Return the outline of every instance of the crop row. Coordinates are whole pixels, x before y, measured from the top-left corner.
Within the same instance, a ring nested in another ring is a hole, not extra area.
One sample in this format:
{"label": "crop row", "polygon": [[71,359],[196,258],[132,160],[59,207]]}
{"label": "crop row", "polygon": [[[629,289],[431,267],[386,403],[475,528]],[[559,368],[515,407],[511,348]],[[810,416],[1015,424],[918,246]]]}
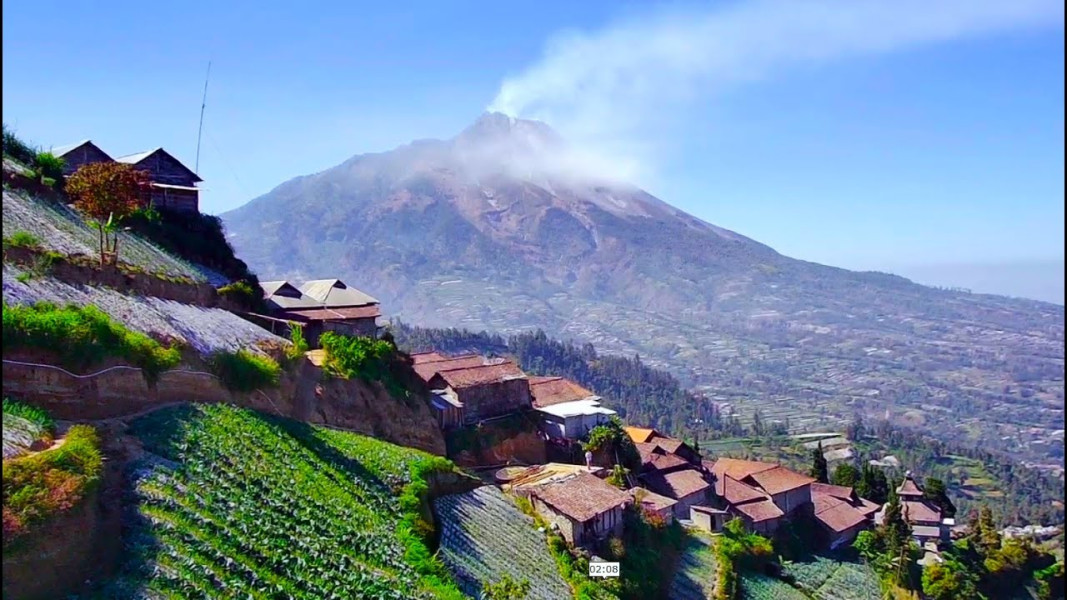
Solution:
{"label": "crop row", "polygon": [[670,596],[671,600],[699,600],[712,597],[717,566],[715,554],[709,543],[695,537],[689,540],[688,545],[682,556],[671,585]]}
{"label": "crop row", "polygon": [[517,580],[527,579],[531,585],[530,600],[551,600],[570,596],[569,587],[559,573],[558,568],[548,550],[542,533],[538,532],[532,519],[520,511],[494,486],[486,486],[469,492],[442,497],[435,501],[434,506],[441,528],[440,555],[465,593],[476,597],[485,583],[495,583],[506,574]]}
{"label": "crop row", "polygon": [[[141,524],[128,541],[139,564],[128,565],[126,572],[141,574],[123,597],[239,598],[430,598],[413,567],[405,561],[405,547],[396,534],[401,514],[390,488],[358,465],[357,457],[347,456],[303,424],[290,425],[241,409],[217,405],[164,409],[135,421],[131,426],[147,451],[161,458],[143,464],[134,487]],[[297,438],[286,427],[301,427],[311,435]]]}
{"label": "crop row", "polygon": [[743,600],[809,600],[805,594],[781,580],[769,576],[756,573],[743,572],[740,579],[740,592],[739,597]]}
{"label": "crop row", "polygon": [[30,304],[42,300],[61,305],[72,303],[82,306],[95,305],[111,317],[129,328],[149,335],[166,337],[184,342],[204,356],[220,351],[234,352],[267,341],[284,343],[283,339],[223,309],[206,308],[148,296],[128,296],[107,288],[88,286],[73,286],[49,277],[37,277],[22,281],[17,280],[21,271],[12,265],[3,264],[3,300],[10,304]]}
{"label": "crop row", "polygon": [[[73,210],[60,204],[33,199],[24,191],[4,189],[3,194],[3,220],[5,232],[25,231],[35,236],[49,249],[66,255],[81,254],[96,256],[98,252],[98,232],[86,222]],[[163,273],[172,276],[185,276],[197,281],[209,281],[215,285],[223,285],[229,282],[224,276],[171,255],[139,236],[121,231],[119,246],[122,260],[149,272]]]}

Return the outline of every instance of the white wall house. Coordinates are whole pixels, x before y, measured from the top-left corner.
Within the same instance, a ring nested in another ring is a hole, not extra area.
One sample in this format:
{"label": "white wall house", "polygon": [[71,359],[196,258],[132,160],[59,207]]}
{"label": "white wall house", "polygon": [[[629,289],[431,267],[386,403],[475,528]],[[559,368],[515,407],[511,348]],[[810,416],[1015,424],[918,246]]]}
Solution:
{"label": "white wall house", "polygon": [[598,425],[606,423],[617,412],[601,406],[597,397],[586,399],[560,403],[549,406],[535,408],[541,418],[544,431],[551,437],[557,439],[561,438],[576,439],[580,438]]}

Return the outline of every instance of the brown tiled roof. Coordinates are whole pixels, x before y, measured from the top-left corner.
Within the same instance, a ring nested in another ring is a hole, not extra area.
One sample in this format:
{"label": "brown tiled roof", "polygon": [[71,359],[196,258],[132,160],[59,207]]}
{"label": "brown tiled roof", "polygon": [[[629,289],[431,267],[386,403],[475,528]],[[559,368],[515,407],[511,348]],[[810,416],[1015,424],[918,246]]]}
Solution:
{"label": "brown tiled roof", "polygon": [[596,395],[573,381],[561,377],[547,378],[538,377],[530,380],[531,392],[533,399],[533,406],[538,407],[545,407],[566,402],[582,400]]}
{"label": "brown tiled roof", "polygon": [[881,506],[869,500],[863,498],[859,498],[859,504],[857,507],[865,516],[869,517],[880,510]]}
{"label": "brown tiled roof", "polygon": [[529,379],[531,386],[542,383],[563,379],[562,377],[558,376],[529,376]]}
{"label": "brown tiled roof", "polygon": [[716,478],[715,487],[715,491],[716,495],[722,498],[730,505],[743,503],[761,499],[768,499],[764,493],[750,486],[727,475],[724,474]]}
{"label": "brown tiled roof", "polygon": [[678,502],[676,500],[657,494],[644,488],[636,487],[626,491],[636,502],[638,492],[641,492],[641,506],[656,511],[672,507]]}
{"label": "brown tiled roof", "polygon": [[648,429],[628,426],[623,429],[631,438],[636,443],[648,443],[654,435],[657,435],[655,429]]}
{"label": "brown tiled roof", "polygon": [[817,520],[833,531],[839,533],[847,530],[866,521],[865,515],[845,500],[834,496],[821,493],[813,496],[814,513]]}
{"label": "brown tiled roof", "polygon": [[676,498],[683,498],[692,494],[700,492],[707,489],[712,486],[704,478],[701,473],[693,469],[687,469],[665,474],[658,474],[654,477],[656,482],[662,484],[663,490],[670,496]]}
{"label": "brown tiled roof", "polygon": [[774,495],[809,485],[815,481],[813,478],[799,474],[784,467],[776,466],[776,467],[751,474],[746,479],[752,480],[769,494]]}
{"label": "brown tiled roof", "polygon": [[909,522],[941,522],[941,514],[939,509],[925,502],[907,501],[901,501],[902,513]]}
{"label": "brown tiled roof", "polygon": [[643,461],[647,468],[658,471],[668,471],[672,469],[677,469],[690,464],[682,458],[674,454],[662,454],[654,453],[649,456],[649,460],[646,462]]}
{"label": "brown tiled roof", "polygon": [[354,319],[375,318],[381,316],[379,305],[369,305],[365,306],[342,308],[295,308],[277,313],[278,318],[304,322],[311,321],[346,320]]}
{"label": "brown tiled roof", "polygon": [[518,366],[510,362],[502,362],[504,363],[477,366],[461,367],[448,370],[438,370],[436,375],[441,377],[452,389],[458,389],[498,382],[507,379],[525,378],[525,375]]}
{"label": "brown tiled roof", "polygon": [[649,443],[635,443],[634,444],[640,456],[643,463],[650,461],[654,455],[661,455],[665,453],[664,450],[655,444]]}
{"label": "brown tiled roof", "polygon": [[811,485],[811,492],[813,500],[817,494],[831,496],[851,501],[854,493],[851,487],[842,486],[813,482]]}
{"label": "brown tiled roof", "polygon": [[423,360],[422,362],[416,361],[414,366],[414,370],[424,381],[428,382],[436,374],[441,371],[463,367],[479,366],[486,364],[487,359],[481,355],[473,354],[449,358],[444,358],[441,360]]}
{"label": "brown tiled roof", "polygon": [[649,442],[659,446],[668,452],[675,453],[685,444],[680,440],[663,436],[655,435]]}
{"label": "brown tiled roof", "polygon": [[898,496],[903,497],[919,497],[923,496],[923,491],[909,474],[898,488],[897,491]]}
{"label": "brown tiled roof", "polygon": [[448,359],[445,356],[435,351],[431,351],[427,352],[422,352],[410,354],[414,364],[422,364],[422,363],[438,361]]}
{"label": "brown tiled roof", "polygon": [[549,484],[533,490],[531,494],[569,518],[577,522],[585,522],[616,507],[630,503],[630,495],[590,474],[583,473],[563,481]]}
{"label": "brown tiled roof", "polygon": [[770,499],[765,498],[763,499],[733,506],[733,509],[748,517],[752,522],[758,522],[782,517],[784,514]]}
{"label": "brown tiled roof", "polygon": [[712,465],[711,470],[717,477],[726,474],[735,479],[739,480],[758,472],[772,469],[778,466],[778,464],[727,458],[720,458]]}

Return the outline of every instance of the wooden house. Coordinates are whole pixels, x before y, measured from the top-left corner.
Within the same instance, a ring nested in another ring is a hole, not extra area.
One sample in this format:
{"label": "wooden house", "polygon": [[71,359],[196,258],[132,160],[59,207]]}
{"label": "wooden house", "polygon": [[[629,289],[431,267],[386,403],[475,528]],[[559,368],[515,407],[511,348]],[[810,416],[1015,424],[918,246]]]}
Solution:
{"label": "wooden house", "polygon": [[299,287],[287,281],[275,281],[261,282],[261,288],[272,317],[300,324],[304,327],[304,336],[311,347],[318,347],[319,338],[323,332],[328,331],[354,336],[376,337],[379,330],[377,320],[381,314],[378,301],[366,294],[336,279],[307,282]]}
{"label": "wooden house", "polygon": [[648,429],[628,426],[623,428],[635,444],[657,445],[668,453],[676,455],[692,465],[700,465],[702,459],[695,450],[683,441],[663,435],[654,429]]}
{"label": "wooden house", "polygon": [[65,176],[70,176],[82,166],[88,164],[100,162],[114,162],[113,158],[88,139],[76,143],[55,148],[51,150],[52,154],[64,160],[64,167],[63,172]]}
{"label": "wooden house", "polygon": [[199,176],[162,148],[156,149],[116,158],[116,162],[129,164],[148,173],[151,181],[150,201],[153,207],[184,212],[199,213],[199,189],[196,184],[202,181]]}
{"label": "wooden house", "polygon": [[879,509],[879,505],[859,497],[851,487],[817,483],[810,484],[814,518],[828,538],[828,542],[831,549],[850,543],[859,532],[873,524],[873,516]]}
{"label": "wooden house", "polygon": [[506,361],[501,363],[461,367],[437,371],[430,379],[429,384],[430,390],[443,390],[443,396],[451,400],[453,408],[458,409],[463,424],[473,424],[489,418],[505,415],[531,406],[529,383],[526,375],[512,362]]}
{"label": "wooden house", "polygon": [[815,482],[813,478],[799,474],[777,464],[726,458],[720,458],[710,466],[713,477],[718,478],[725,475],[767,494],[783,514],[787,516],[799,511],[811,512],[811,484]]}
{"label": "wooden house", "polygon": [[710,492],[712,484],[708,482],[703,473],[695,469],[690,468],[666,473],[652,473],[643,477],[647,487],[656,493],[675,500],[674,511],[675,517],[682,519],[689,519],[691,507],[695,505],[706,505],[710,499]]}
{"label": "wooden house", "polygon": [[624,524],[624,510],[632,501],[631,496],[591,474],[581,473],[571,478],[537,487],[530,492],[532,506],[550,525],[553,529],[557,529],[565,540],[575,546],[589,546],[598,540],[622,536]]}

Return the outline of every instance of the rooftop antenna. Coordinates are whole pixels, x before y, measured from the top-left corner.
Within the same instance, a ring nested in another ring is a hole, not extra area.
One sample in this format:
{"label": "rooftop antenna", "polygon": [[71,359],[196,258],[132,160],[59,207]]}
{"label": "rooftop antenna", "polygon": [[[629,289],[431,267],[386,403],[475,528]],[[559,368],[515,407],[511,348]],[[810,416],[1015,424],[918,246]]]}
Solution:
{"label": "rooftop antenna", "polygon": [[198,175],[198,170],[200,149],[204,111],[206,106],[206,96],[208,84],[208,80],[210,73],[211,62],[209,59],[205,80],[198,132],[198,138],[196,152],[196,159],[194,168],[194,172]]}

